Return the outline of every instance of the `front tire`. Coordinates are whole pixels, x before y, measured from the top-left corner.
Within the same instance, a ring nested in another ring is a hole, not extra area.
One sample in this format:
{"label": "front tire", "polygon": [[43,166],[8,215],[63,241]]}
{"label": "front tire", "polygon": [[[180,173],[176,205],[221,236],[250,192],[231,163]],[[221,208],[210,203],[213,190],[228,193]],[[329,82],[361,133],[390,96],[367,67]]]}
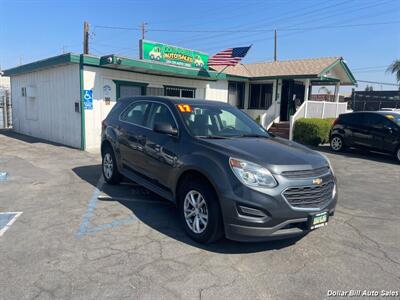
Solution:
{"label": "front tire", "polygon": [[342,137],[337,135],[333,136],[330,143],[330,147],[332,151],[336,152],[340,152],[344,150],[345,148],[344,141]]}
{"label": "front tire", "polygon": [[121,182],[122,176],[119,172],[117,168],[116,158],[115,157],[114,152],[110,146],[106,146],[102,154],[102,170],[103,176],[106,182],[113,185],[118,184]]}
{"label": "front tire", "polygon": [[179,191],[178,199],[179,203],[179,212],[181,220],[187,234],[195,241],[199,243],[211,243],[220,239],[223,235],[223,223],[217,196],[210,184],[204,180],[195,179],[185,181]]}

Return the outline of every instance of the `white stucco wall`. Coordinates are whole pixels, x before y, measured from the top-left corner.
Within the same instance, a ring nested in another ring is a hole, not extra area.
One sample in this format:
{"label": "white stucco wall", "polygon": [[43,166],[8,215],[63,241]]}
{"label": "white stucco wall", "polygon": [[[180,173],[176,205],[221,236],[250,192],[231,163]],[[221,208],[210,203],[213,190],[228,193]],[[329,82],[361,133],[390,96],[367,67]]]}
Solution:
{"label": "white stucco wall", "polygon": [[[11,91],[13,119],[13,126],[15,131],[25,134],[70,146],[78,148],[81,146],[81,117],[79,112],[75,112],[75,108],[74,103],[80,101],[80,88],[79,65],[72,64],[19,75],[11,77]],[[26,88],[27,92],[26,96],[22,96],[22,88]]]}
{"label": "white stucco wall", "polygon": [[[139,83],[147,83],[149,88],[154,87],[162,88],[166,85],[195,88],[196,90],[196,98],[212,100],[218,100],[227,102],[228,88],[228,81],[210,81],[171,77],[145,74],[96,67],[84,66],[84,90],[93,90],[93,110],[85,110],[85,124],[86,150],[93,152],[99,151],[101,135],[101,122],[104,120],[111,109],[116,102],[116,85],[113,80],[128,81]],[[103,88],[106,84],[111,87],[110,95],[111,101],[110,105],[106,105],[104,99],[105,97]]]}

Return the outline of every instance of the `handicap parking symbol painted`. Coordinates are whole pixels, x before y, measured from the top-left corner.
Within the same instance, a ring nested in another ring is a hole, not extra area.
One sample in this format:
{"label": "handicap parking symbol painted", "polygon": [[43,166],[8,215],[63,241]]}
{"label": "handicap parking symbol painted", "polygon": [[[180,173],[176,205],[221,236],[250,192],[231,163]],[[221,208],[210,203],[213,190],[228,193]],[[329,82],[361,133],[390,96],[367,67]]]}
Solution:
{"label": "handicap parking symbol painted", "polygon": [[22,213],[23,212],[0,212],[0,237],[7,231],[16,220]]}

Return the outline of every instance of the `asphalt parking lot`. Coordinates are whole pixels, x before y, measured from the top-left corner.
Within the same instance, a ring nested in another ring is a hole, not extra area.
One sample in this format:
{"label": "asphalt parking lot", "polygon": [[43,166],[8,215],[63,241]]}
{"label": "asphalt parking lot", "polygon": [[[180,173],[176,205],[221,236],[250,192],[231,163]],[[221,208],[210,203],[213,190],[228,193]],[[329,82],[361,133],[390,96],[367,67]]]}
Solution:
{"label": "asphalt parking lot", "polygon": [[100,176],[100,156],[3,131],[0,135],[0,171],[8,172],[8,180],[0,182],[0,212],[23,212],[0,238],[0,299],[183,299],[324,299],[329,290],[400,290],[400,166],[390,158],[376,154],[368,155],[356,152],[337,154],[321,149],[330,159],[338,177],[340,197],[335,216],[327,227],[312,232],[301,239],[260,243],[240,243],[224,240],[209,246],[198,245],[188,239],[177,221],[177,214],[173,206],[132,182],[118,187],[106,186]]}

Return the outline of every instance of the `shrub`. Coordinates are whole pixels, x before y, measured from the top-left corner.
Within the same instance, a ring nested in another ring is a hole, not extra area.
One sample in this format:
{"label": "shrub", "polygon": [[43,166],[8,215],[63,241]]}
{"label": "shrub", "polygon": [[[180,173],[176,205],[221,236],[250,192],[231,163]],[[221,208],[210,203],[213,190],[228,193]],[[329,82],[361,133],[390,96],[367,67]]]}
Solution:
{"label": "shrub", "polygon": [[296,121],[294,125],[293,138],[296,141],[300,143],[315,146],[329,142],[329,135],[330,129],[334,120],[335,119],[331,119],[303,118]]}

